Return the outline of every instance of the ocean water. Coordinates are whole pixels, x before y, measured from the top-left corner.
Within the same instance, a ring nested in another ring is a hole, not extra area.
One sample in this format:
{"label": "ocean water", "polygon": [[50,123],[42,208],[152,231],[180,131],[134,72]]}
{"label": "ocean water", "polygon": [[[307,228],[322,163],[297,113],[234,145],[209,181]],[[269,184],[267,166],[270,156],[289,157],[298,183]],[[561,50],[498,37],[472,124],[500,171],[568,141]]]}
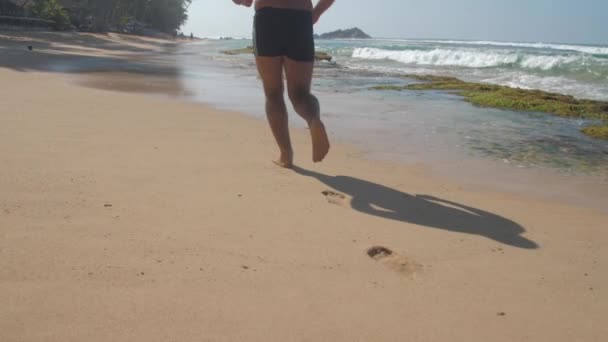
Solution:
{"label": "ocean water", "polygon": [[[528,89],[538,89],[582,98],[608,101],[608,46],[478,41],[429,40],[381,39],[369,40],[317,40],[316,45],[317,50],[327,52],[335,58],[332,65],[352,72],[375,73],[387,76],[422,75],[431,75],[454,76],[464,80],[503,85]],[[252,44],[247,38],[238,40],[216,41],[219,49],[239,48]]]}
{"label": "ocean water", "polygon": [[[412,162],[457,162],[464,159],[489,160],[515,168],[550,169],[564,174],[589,175],[597,182],[608,184],[608,142],[587,137],[579,130],[592,122],[587,120],[562,118],[543,113],[519,112],[471,106],[456,95],[440,91],[387,91],[371,90],[373,86],[384,84],[408,84],[416,81],[403,75],[412,74],[454,75],[463,79],[504,84],[541,89],[588,98],[604,99],[608,93],[608,47],[517,43],[391,40],[318,40],[316,48],[334,55],[334,62],[317,62],[313,87],[322,102],[322,111],[332,136],[355,145],[371,157]],[[247,39],[207,40],[200,43],[184,45],[178,54],[182,82],[195,99],[221,108],[240,111],[264,118],[263,96],[253,57],[249,55],[225,55],[222,51],[246,47],[252,43]],[[292,115],[292,123],[303,127],[302,121]]]}
{"label": "ocean water", "polygon": [[451,75],[465,80],[497,84],[529,89],[537,89],[571,95],[581,98],[608,100],[608,46],[569,45],[561,44],[438,40],[387,40],[366,40],[318,41],[318,49],[326,51],[335,56],[337,62],[349,68],[399,74],[418,74]]}

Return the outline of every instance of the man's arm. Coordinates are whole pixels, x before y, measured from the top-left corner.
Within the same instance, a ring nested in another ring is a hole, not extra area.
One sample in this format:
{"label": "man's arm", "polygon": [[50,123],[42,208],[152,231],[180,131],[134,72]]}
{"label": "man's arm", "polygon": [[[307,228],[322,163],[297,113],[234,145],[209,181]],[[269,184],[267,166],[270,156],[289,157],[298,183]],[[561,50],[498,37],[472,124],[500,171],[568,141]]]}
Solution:
{"label": "man's arm", "polygon": [[332,6],[335,1],[336,0],[319,0],[316,6],[314,7],[313,12],[313,23],[316,23],[325,11],[326,11]]}

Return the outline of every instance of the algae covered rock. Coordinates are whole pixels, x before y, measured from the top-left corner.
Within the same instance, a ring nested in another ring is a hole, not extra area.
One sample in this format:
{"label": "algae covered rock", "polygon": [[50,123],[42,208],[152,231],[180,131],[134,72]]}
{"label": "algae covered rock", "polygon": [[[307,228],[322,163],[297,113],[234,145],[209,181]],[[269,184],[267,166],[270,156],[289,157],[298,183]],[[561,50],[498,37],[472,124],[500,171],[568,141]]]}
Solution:
{"label": "algae covered rock", "polygon": [[382,85],[371,88],[375,90],[393,90],[397,91],[408,90],[444,90],[453,92],[464,97],[469,102],[477,106],[522,111],[543,112],[565,117],[589,119],[596,119],[603,123],[587,127],[581,130],[586,135],[600,139],[608,139],[608,102],[584,99],[578,99],[572,96],[547,92],[539,90],[524,89],[498,85],[462,81],[456,78],[447,76],[421,75],[407,75],[406,77],[421,82],[407,85]]}

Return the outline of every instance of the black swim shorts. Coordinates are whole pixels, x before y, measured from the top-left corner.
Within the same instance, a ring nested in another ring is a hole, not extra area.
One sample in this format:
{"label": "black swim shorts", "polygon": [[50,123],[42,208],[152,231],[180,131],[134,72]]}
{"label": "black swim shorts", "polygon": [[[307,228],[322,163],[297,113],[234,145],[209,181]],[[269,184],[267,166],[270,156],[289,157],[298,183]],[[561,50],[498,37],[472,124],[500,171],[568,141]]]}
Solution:
{"label": "black swim shorts", "polygon": [[315,53],[314,46],[312,15],[310,11],[265,7],[256,11],[254,22],[254,28],[253,39],[255,56],[270,57],[285,56],[293,60],[303,62],[313,62]]}

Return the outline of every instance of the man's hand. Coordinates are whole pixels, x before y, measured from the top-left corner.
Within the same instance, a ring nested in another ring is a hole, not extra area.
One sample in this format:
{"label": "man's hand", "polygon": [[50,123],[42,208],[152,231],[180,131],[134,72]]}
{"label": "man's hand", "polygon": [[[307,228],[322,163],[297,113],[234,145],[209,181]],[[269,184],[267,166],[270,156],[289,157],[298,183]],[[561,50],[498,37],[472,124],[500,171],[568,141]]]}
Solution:
{"label": "man's hand", "polygon": [[316,6],[314,7],[313,12],[313,24],[316,24],[325,11],[336,1],[334,0],[319,0]]}
{"label": "man's hand", "polygon": [[313,10],[312,16],[313,20],[313,25],[317,23],[319,20],[321,16],[321,14],[316,11]]}
{"label": "man's hand", "polygon": [[233,1],[235,4],[244,6],[249,7],[252,5],[254,0],[233,0]]}

